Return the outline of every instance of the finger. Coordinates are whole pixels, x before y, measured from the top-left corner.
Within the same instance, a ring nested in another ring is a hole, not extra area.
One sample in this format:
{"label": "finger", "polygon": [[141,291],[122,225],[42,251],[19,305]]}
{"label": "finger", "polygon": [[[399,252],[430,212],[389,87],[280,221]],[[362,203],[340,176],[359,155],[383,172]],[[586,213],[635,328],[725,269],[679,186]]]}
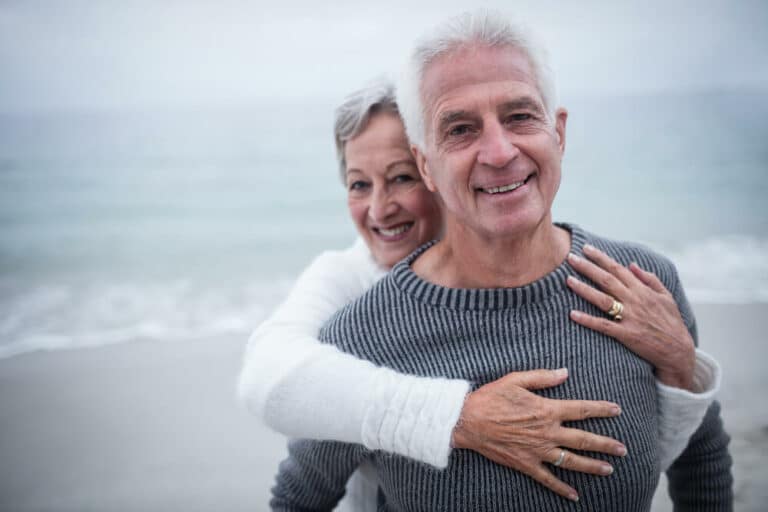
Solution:
{"label": "finger", "polygon": [[578,295],[601,310],[605,312],[610,310],[613,304],[614,299],[610,296],[580,280],[572,276],[568,276],[566,280],[567,285]]}
{"label": "finger", "polygon": [[636,283],[636,278],[628,269],[604,252],[589,244],[585,244],[583,248],[583,253],[600,267],[620,280],[624,285],[628,287]]}
{"label": "finger", "polygon": [[614,417],[621,414],[621,409],[619,405],[615,403],[607,401],[577,400],[564,400],[548,399],[548,401],[553,408],[554,415],[562,421],[570,421],[581,420],[594,417]]}
{"label": "finger", "polygon": [[[573,453],[567,450],[564,450],[565,457],[559,467],[569,470],[598,475],[607,476],[613,473],[613,468],[609,463],[590,458]],[[557,448],[555,457],[560,457],[561,450]]]}
{"label": "finger", "polygon": [[630,269],[635,276],[644,284],[659,293],[668,292],[667,288],[663,284],[653,272],[646,271],[637,265],[638,264],[634,262],[630,264]]}
{"label": "finger", "polygon": [[568,256],[568,261],[574,269],[598,285],[600,289],[615,297],[624,297],[627,288],[622,281],[594,263],[571,252]]}
{"label": "finger", "polygon": [[568,376],[568,368],[560,368],[562,369],[552,370],[542,369],[509,373],[507,376],[501,378],[498,382],[518,386],[528,390],[549,388],[560,384],[566,380]]}
{"label": "finger", "polygon": [[623,333],[621,323],[601,317],[596,317],[577,310],[572,310],[570,313],[571,320],[583,326],[604,334],[610,337],[615,338],[621,342],[624,343],[622,335]]}
{"label": "finger", "polygon": [[589,432],[573,428],[568,428],[562,427],[559,431],[557,435],[553,440],[562,446],[576,450],[583,451],[598,452],[618,456],[624,456],[627,452],[626,447],[620,442],[609,437],[602,436]]}
{"label": "finger", "polygon": [[566,484],[553,475],[553,474],[541,464],[534,469],[526,473],[530,476],[543,485],[561,496],[562,496],[573,501],[578,501],[578,494],[576,490]]}

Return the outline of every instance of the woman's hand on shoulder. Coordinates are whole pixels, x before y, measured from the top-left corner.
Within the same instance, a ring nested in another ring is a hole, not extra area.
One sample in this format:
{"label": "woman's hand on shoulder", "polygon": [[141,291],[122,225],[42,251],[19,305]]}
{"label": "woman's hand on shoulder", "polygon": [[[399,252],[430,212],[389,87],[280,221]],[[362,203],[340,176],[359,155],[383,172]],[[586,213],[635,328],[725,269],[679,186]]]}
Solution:
{"label": "woman's hand on shoulder", "polygon": [[[606,316],[597,317],[578,310],[571,311],[571,319],[577,323],[615,338],[633,352],[653,365],[659,381],[669,386],[692,390],[695,361],[695,347],[693,339],[684,322],[674,298],[655,274],[645,271],[635,263],[625,267],[597,248],[585,244],[583,251],[586,259],[570,253],[568,261],[574,269],[598,285],[600,290],[570,275],[566,280],[571,290],[599,309],[606,312]],[[620,321],[609,319],[610,312],[615,300],[623,305]]]}

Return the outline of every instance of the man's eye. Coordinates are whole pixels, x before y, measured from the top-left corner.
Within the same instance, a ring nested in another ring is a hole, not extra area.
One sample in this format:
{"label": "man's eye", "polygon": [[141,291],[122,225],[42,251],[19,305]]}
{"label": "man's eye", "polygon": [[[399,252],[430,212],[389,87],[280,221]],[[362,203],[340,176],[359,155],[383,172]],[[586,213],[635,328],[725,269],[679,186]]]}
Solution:
{"label": "man's eye", "polygon": [[359,191],[363,190],[368,187],[369,184],[366,182],[358,180],[353,182],[349,184],[349,190],[352,191]]}
{"label": "man's eye", "polygon": [[468,124],[462,124],[460,125],[456,125],[450,128],[447,133],[449,137],[460,137],[467,134],[471,132],[472,126]]}
{"label": "man's eye", "polygon": [[509,116],[508,119],[509,122],[518,122],[531,120],[533,117],[531,114],[527,113],[517,113]]}

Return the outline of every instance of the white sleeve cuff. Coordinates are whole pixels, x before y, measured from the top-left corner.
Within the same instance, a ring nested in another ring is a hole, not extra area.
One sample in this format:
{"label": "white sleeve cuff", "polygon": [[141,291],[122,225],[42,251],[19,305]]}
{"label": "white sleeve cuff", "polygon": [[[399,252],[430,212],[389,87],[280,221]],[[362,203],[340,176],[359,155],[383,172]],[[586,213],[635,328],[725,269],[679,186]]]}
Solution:
{"label": "white sleeve cuff", "polygon": [[693,379],[694,392],[665,385],[657,380],[659,431],[659,453],[662,471],[665,471],[687,446],[690,437],[696,431],[720,387],[721,377],[721,369],[715,358],[696,348],[696,358]]}
{"label": "white sleeve cuff", "polygon": [[469,387],[468,381],[440,378],[433,378],[404,375],[387,368],[377,367],[368,361],[359,360],[330,346],[317,343],[302,363],[272,386],[264,402],[263,416],[266,423],[274,429],[292,437],[304,437],[362,444],[369,449],[390,452],[443,468],[447,466],[452,434],[461,412]]}
{"label": "white sleeve cuff", "polygon": [[376,379],[375,394],[365,412],[362,430],[363,444],[369,448],[395,453],[424,462],[439,468],[446,468],[448,461],[452,432],[459,418],[470,384],[466,381],[437,378],[428,378],[400,375],[386,369],[381,369]]}

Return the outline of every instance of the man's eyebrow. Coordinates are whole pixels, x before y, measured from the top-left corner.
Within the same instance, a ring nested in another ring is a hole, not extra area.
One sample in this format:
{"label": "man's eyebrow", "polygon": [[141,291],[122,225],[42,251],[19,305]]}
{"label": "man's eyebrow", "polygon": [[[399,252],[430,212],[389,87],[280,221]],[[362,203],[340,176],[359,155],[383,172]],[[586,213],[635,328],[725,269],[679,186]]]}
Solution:
{"label": "man's eyebrow", "polygon": [[441,129],[450,124],[458,120],[468,119],[476,117],[468,111],[462,110],[457,110],[453,111],[446,111],[440,114],[438,120],[438,127]]}
{"label": "man's eyebrow", "polygon": [[439,119],[440,123],[449,123],[458,119],[469,117],[469,112],[462,110],[458,110],[454,111],[446,111],[440,114]]}
{"label": "man's eyebrow", "polygon": [[504,103],[500,106],[499,110],[504,112],[512,110],[527,109],[532,110],[541,115],[544,113],[541,103],[533,98],[528,96],[518,98]]}

